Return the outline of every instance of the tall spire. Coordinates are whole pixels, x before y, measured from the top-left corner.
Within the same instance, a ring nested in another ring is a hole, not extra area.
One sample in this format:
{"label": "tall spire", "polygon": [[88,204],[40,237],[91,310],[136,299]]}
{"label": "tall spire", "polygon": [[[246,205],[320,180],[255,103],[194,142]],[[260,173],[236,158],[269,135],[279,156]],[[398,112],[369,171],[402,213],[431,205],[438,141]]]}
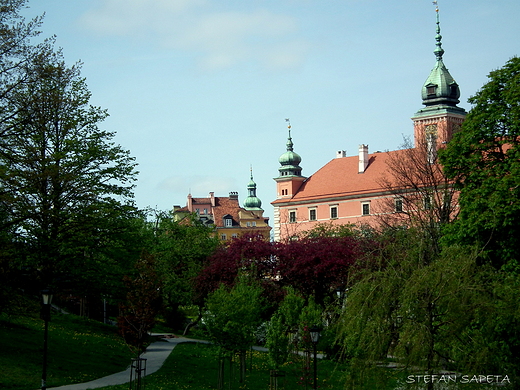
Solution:
{"label": "tall spire", "polygon": [[436,33],[435,37],[436,43],[436,47],[434,51],[436,58],[436,63],[422,89],[422,95],[423,103],[427,106],[438,106],[440,105],[454,107],[459,103],[460,91],[458,85],[447,69],[443,62],[444,49],[442,47],[442,37],[440,33],[440,26],[438,2],[437,0],[432,1],[436,8]]}
{"label": "tall spire", "polygon": [[436,36],[435,38],[437,42],[436,44],[436,48],[434,51],[435,56],[436,54],[437,61],[442,61],[442,57],[444,53],[444,51],[442,48],[442,37],[440,34],[440,25],[439,14],[438,1],[436,0],[432,2],[436,7],[436,25],[437,23],[436,32]]}
{"label": "tall spire", "polygon": [[289,124],[287,125],[288,131],[288,140],[286,144],[287,150],[288,151],[292,152],[293,150],[293,144],[291,136],[291,127],[290,120],[291,119],[287,118],[284,120]]}
{"label": "tall spire", "polygon": [[436,21],[435,48],[433,52],[436,58],[435,64],[428,77],[423,85],[421,90],[422,102],[425,106],[418,111],[412,118],[414,122],[414,137],[416,146],[421,145],[425,142],[433,148],[435,142],[437,146],[450,141],[453,134],[459,130],[466,114],[465,110],[458,106],[460,94],[460,90],[458,85],[446,67],[443,61],[443,56],[445,52],[442,46],[442,40],[439,13],[438,0],[434,0],[436,16]]}

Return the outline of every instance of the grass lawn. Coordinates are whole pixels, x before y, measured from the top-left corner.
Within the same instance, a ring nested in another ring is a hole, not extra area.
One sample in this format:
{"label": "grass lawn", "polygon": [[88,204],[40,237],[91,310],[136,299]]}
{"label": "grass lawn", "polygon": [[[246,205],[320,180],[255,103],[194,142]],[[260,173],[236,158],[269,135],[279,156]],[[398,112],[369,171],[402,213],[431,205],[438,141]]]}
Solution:
{"label": "grass lawn", "polygon": [[[94,321],[87,320],[77,316],[52,313],[52,319],[49,324],[48,343],[48,353],[47,386],[51,387],[88,381],[126,369],[132,356],[130,350],[123,341],[116,333],[116,328]],[[34,309],[27,309],[25,314],[12,315],[0,314],[0,389],[19,390],[36,389],[41,386],[44,323]]]}
{"label": "grass lawn", "polygon": [[[206,344],[183,343],[178,345],[170,355],[161,369],[145,378],[146,390],[164,390],[193,389],[201,390],[217,388],[217,374],[218,351],[217,347]],[[252,357],[248,355],[247,363],[248,367],[247,377],[245,383],[239,383],[238,362],[233,362],[232,368],[233,374],[231,379],[229,363],[225,365],[225,380],[224,389],[264,390],[269,389],[270,375],[267,359],[267,353],[254,351]],[[303,358],[295,357],[294,361],[285,365],[283,369],[285,376],[278,378],[278,389],[282,390],[299,389],[312,389],[312,362],[309,370],[304,370]],[[319,360],[318,365],[318,385],[320,389],[344,389],[346,377],[343,366],[328,360]],[[106,387],[103,390],[128,390],[129,384]],[[368,385],[362,389],[385,389],[380,386],[366,384]],[[393,386],[388,389],[395,389],[395,379],[387,378]]]}

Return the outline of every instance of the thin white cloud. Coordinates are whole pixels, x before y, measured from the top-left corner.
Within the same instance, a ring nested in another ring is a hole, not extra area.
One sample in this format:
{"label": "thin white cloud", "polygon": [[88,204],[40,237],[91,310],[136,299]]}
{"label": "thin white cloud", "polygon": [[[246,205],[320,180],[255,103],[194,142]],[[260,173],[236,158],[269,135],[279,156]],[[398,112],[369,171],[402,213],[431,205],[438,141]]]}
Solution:
{"label": "thin white cloud", "polygon": [[236,182],[234,179],[223,177],[218,178],[205,176],[192,176],[188,177],[184,176],[170,176],[161,181],[156,188],[162,192],[167,191],[171,193],[180,193],[186,196],[190,193],[196,197],[204,197],[209,195],[209,192],[214,192],[216,196],[224,196],[231,191],[237,191]]}
{"label": "thin white cloud", "polygon": [[218,3],[207,0],[102,0],[99,6],[85,14],[81,22],[88,29],[104,36],[118,36],[154,42],[166,48],[186,51],[198,58],[200,66],[205,69],[218,69],[227,68],[248,61],[253,61],[267,68],[288,68],[296,66],[302,62],[309,45],[304,40],[298,37],[298,25],[294,17],[278,14],[265,9],[256,9],[249,11],[217,11]]}

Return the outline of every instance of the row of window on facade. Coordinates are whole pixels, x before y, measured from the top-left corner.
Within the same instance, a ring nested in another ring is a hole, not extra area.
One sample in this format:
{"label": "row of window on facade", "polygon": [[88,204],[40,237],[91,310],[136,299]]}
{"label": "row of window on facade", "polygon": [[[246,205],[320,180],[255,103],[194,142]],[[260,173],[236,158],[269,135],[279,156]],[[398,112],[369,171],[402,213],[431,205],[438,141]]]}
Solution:
{"label": "row of window on facade", "polygon": [[[224,241],[227,240],[227,234],[222,233],[220,238]],[[231,236],[233,239],[238,237],[238,234],[237,233],[233,233]]]}
{"label": "row of window on facade", "polygon": [[[233,225],[233,221],[231,217],[224,217],[224,227],[232,227]],[[257,225],[256,221],[252,221],[254,222],[246,222],[246,227],[256,227]]]}
{"label": "row of window on facade", "polygon": [[[370,201],[361,202],[361,215],[366,216],[371,215]],[[338,205],[329,205],[329,211],[330,219],[338,219]],[[317,221],[317,207],[313,207],[308,209],[309,213],[308,218],[309,221]],[[395,212],[403,212],[403,200],[398,197],[395,201]],[[293,223],[297,222],[296,210],[289,210],[289,222]]]}

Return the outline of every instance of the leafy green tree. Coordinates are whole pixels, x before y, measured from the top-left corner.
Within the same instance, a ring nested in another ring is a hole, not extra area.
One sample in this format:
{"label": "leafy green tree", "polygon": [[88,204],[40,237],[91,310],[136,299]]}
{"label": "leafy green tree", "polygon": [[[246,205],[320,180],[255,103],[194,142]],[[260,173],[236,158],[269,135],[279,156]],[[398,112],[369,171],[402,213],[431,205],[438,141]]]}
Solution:
{"label": "leafy green tree", "polygon": [[291,342],[296,341],[296,336],[300,327],[302,311],[305,307],[305,299],[296,293],[294,289],[290,287],[285,288],[286,295],[276,311],[271,318],[268,325],[266,345],[268,349],[270,365],[276,370],[287,361],[288,355],[291,349]]}
{"label": "leafy green tree", "polygon": [[11,132],[10,120],[16,113],[10,103],[19,89],[24,87],[28,84],[35,82],[31,67],[32,62],[38,57],[49,55],[52,51],[53,37],[44,40],[38,44],[34,44],[33,40],[39,36],[43,17],[36,17],[31,20],[27,21],[20,15],[20,10],[26,6],[27,0],[0,0],[0,149],[3,145],[2,138]]}
{"label": "leafy green tree", "polygon": [[248,280],[245,276],[241,276],[236,284],[230,289],[223,284],[215,291],[208,296],[206,303],[206,311],[204,319],[209,335],[214,342],[226,350],[232,352],[238,352],[240,356],[241,368],[241,381],[243,381],[245,376],[245,359],[246,353],[255,342],[255,332],[260,324],[262,311],[264,310],[264,303],[261,297],[262,291],[261,287],[253,281]]}
{"label": "leafy green tree", "polygon": [[[179,328],[184,325],[184,316],[181,312],[180,307],[198,305],[195,287],[195,279],[206,264],[206,260],[216,249],[219,244],[219,240],[213,233],[212,229],[204,225],[194,216],[179,222],[175,222],[169,213],[159,213],[149,227],[153,230],[153,238],[148,250],[155,255],[158,271],[163,277],[163,285],[162,294],[166,312],[166,318],[169,325],[175,328]],[[190,327],[196,324],[202,315],[203,310],[199,310],[199,319],[190,323]],[[204,306],[199,304],[200,309]]]}
{"label": "leafy green tree", "polygon": [[439,155],[446,173],[455,183],[460,192],[460,214],[458,219],[447,231],[447,242],[475,245],[483,249],[483,256],[489,258],[497,266],[504,264],[510,259],[520,259],[520,86],[520,58],[514,57],[501,68],[490,73],[488,82],[468,101],[473,105],[459,133],[455,134],[445,151]]}
{"label": "leafy green tree", "polygon": [[476,254],[461,247],[445,248],[442,253],[434,257],[427,264],[423,260],[423,249],[416,245],[415,232],[402,230],[393,240],[386,237],[386,248],[379,253],[378,267],[366,268],[363,277],[348,291],[346,307],[342,313],[338,332],[344,355],[354,367],[351,386],[356,387],[356,381],[364,382],[367,376],[378,375],[376,366],[367,363],[384,360],[390,355],[411,369],[419,367],[432,375],[443,368],[463,372],[474,368],[477,359],[480,369],[489,368],[480,357],[469,364],[467,357],[479,355],[479,349],[487,349],[483,339],[475,337],[482,329],[482,313],[491,310],[494,304],[485,281],[489,277],[487,270],[479,268],[476,262]]}
{"label": "leafy green tree", "polygon": [[266,346],[268,350],[269,361],[273,369],[278,370],[280,366],[284,364],[287,360],[289,352],[289,338],[287,333],[286,326],[283,322],[283,316],[278,312],[272,316],[267,329]]}
{"label": "leafy green tree", "polygon": [[[7,138],[13,131],[10,125],[10,120],[16,113],[13,109],[11,102],[19,89],[34,81],[30,69],[30,65],[36,56],[44,56],[50,52],[53,42],[53,38],[45,40],[38,44],[33,43],[40,33],[39,29],[43,17],[37,17],[28,21],[20,15],[20,11],[26,5],[26,0],[0,0],[0,153],[8,153],[6,148]],[[8,297],[14,295],[13,291],[21,284],[21,273],[13,263],[12,259],[17,251],[17,245],[14,241],[12,222],[10,208],[0,205],[0,226],[2,230],[0,241],[0,311],[8,302]],[[0,181],[0,198],[3,197],[3,187]]]}
{"label": "leafy green tree", "polygon": [[66,67],[60,53],[39,57],[30,64],[31,77],[38,82],[27,84],[17,90],[10,100],[8,109],[15,114],[8,120],[9,134],[4,137],[0,155],[0,183],[2,188],[1,207],[9,211],[9,223],[13,228],[18,240],[26,249],[24,266],[39,271],[42,282],[47,285],[66,281],[72,289],[79,278],[89,277],[92,269],[103,269],[98,249],[106,244],[114,233],[119,233],[113,224],[121,218],[131,217],[135,212],[132,202],[132,189],[136,174],[134,159],[128,152],[112,141],[114,133],[102,130],[97,125],[107,117],[106,111],[89,104],[90,94],[84,79],[80,77],[80,65]]}

